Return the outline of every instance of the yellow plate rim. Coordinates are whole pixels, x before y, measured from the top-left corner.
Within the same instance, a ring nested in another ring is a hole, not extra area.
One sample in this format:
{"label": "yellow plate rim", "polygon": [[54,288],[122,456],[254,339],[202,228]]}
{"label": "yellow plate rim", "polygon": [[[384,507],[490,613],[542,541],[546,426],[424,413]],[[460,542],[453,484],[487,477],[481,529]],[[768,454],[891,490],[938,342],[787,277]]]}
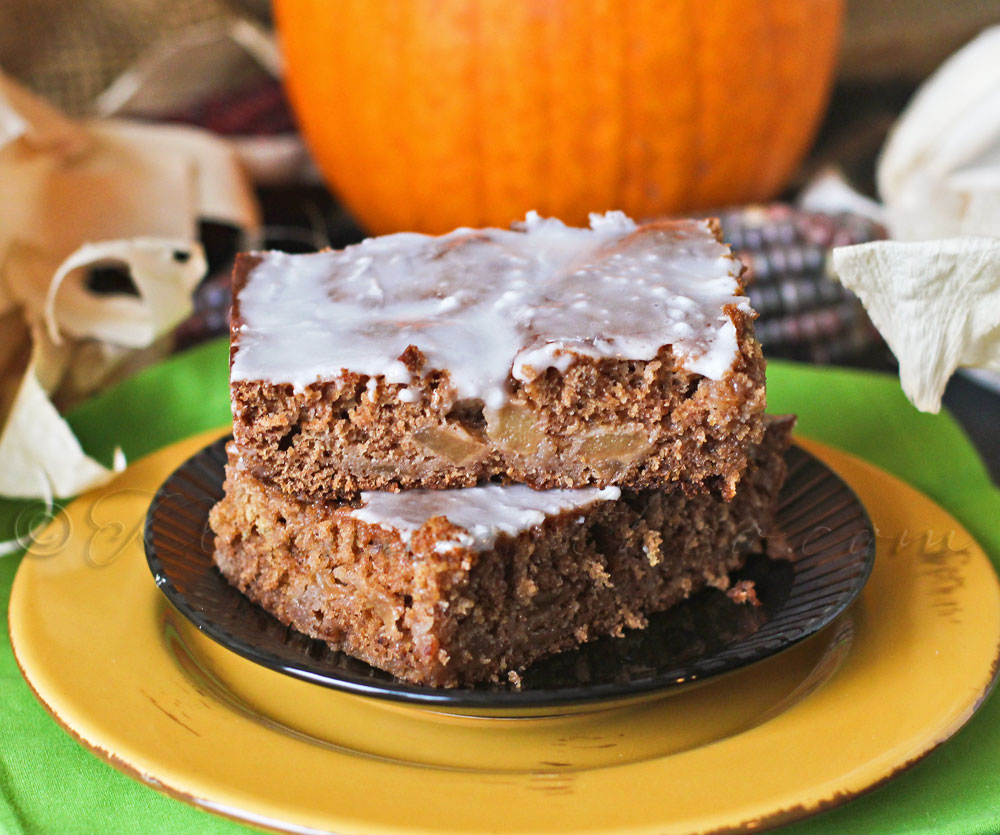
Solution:
{"label": "yellow plate rim", "polygon": [[[764,801],[747,816],[745,807],[718,810],[701,818],[697,831],[705,833],[744,832],[788,823],[839,805],[875,789],[925,758],[967,723],[993,690],[1000,667],[1000,587],[989,559],[961,526],[928,498],[892,476],[855,457],[815,442],[797,439],[841,475],[868,505],[879,488],[901,497],[969,543],[966,569],[975,571],[980,583],[966,584],[961,593],[979,600],[976,623],[963,628],[989,635],[991,642],[978,641],[975,669],[963,669],[970,694],[953,714],[908,750],[907,756],[870,768],[860,782],[836,781],[824,788],[802,787],[785,792],[792,802]],[[430,831],[436,827],[428,823],[364,819],[357,816],[338,819],[334,809],[319,826],[295,809],[284,808],[280,799],[266,798],[255,808],[232,804],[232,797],[219,797],[212,784],[192,774],[177,773],[177,763],[154,762],[152,771],[127,753],[142,742],[117,738],[91,723],[86,711],[94,709],[85,690],[67,693],[49,646],[41,647],[31,629],[29,589],[44,566],[53,567],[57,555],[35,560],[26,557],[15,578],[8,617],[17,664],[35,695],[60,725],[87,748],[119,770],[181,800],[248,824],[284,831],[309,832],[329,831],[331,825],[339,831]],[[150,497],[158,483],[151,476],[161,479],[191,452],[222,433],[213,431],[165,448],[130,467],[125,476],[139,477]],[[693,751],[672,755],[666,759],[702,757],[709,748],[715,753],[728,748],[733,756],[748,748],[747,737],[763,732],[760,727]],[[663,832],[680,831],[671,820],[653,818],[620,831]],[[66,509],[80,511],[82,503],[93,502],[132,482],[121,478],[108,487],[90,493]],[[635,772],[656,772],[657,761],[618,767]],[[875,571],[894,555],[884,556],[881,542]],[[611,770],[594,768],[598,786]],[[884,523],[882,507],[871,514],[878,527]],[[245,733],[261,739],[261,729],[248,726]],[[808,700],[794,709],[810,712]],[[787,717],[779,714],[773,722],[787,724]],[[180,670],[156,661],[162,669]],[[582,797],[593,797],[598,793],[584,791]],[[282,735],[270,732],[279,745]],[[339,698],[356,699],[360,697],[337,694]],[[838,685],[839,671],[831,681]],[[938,624],[928,618],[928,626]]]}

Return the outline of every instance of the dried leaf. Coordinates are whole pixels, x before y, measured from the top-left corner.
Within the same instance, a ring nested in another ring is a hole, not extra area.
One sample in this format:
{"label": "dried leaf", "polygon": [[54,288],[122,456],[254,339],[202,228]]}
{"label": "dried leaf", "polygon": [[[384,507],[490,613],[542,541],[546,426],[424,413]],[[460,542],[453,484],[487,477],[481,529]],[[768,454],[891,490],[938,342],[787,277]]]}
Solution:
{"label": "dried leaf", "polygon": [[921,411],[938,412],[946,382],[958,366],[1000,371],[1000,239],[969,237],[917,242],[881,241],[833,249],[833,269],[842,282],[859,296],[874,323],[899,361],[901,385],[908,398]]}

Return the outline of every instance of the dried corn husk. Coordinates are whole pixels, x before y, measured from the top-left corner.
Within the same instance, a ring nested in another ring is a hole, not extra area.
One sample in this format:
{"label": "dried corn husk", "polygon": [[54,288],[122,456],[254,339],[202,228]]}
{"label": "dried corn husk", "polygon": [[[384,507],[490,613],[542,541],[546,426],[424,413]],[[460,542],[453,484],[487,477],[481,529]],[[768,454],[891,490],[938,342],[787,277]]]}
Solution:
{"label": "dried corn husk", "polygon": [[1000,239],[967,237],[925,242],[876,242],[838,248],[833,251],[833,266],[843,283],[860,297],[868,313],[898,359],[903,390],[919,410],[938,413],[945,385],[955,369],[961,366],[1000,371]]}
{"label": "dried corn husk", "polygon": [[1000,25],[986,30],[950,58],[922,86],[895,125],[881,155],[877,172],[879,194],[886,207],[887,221],[892,237],[901,240],[924,240],[966,235],[1000,236]]}
{"label": "dried corn husk", "polygon": [[[251,231],[258,227],[257,208],[250,188],[231,151],[224,142],[194,129],[143,125],[120,120],[71,121],[0,74],[0,304],[0,495],[48,500],[70,496],[109,479],[124,464],[120,455],[110,470],[86,455],[56,406],[87,395],[142,358],[162,354],[164,336],[191,311],[191,293],[205,272],[205,260],[196,239],[198,218],[210,218]],[[99,294],[89,288],[86,279],[91,267],[110,265],[121,267],[132,278],[136,294]]]}
{"label": "dried corn husk", "polygon": [[1000,372],[1000,29],[999,25],[985,31],[948,60],[920,89],[890,134],[879,162],[877,178],[890,235],[897,240],[834,250],[833,266],[840,279],[861,298],[869,314],[898,359],[902,388],[917,408],[937,413],[948,378],[958,367]]}

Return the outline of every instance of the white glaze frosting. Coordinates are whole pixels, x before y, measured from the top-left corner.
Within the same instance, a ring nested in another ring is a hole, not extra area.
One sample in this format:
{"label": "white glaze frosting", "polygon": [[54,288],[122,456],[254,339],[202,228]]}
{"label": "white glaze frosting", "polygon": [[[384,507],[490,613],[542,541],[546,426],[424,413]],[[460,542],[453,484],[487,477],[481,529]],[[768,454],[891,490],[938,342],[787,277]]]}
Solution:
{"label": "white glaze frosting", "polygon": [[505,402],[507,378],[529,380],[551,367],[565,371],[578,355],[648,360],[669,343],[687,370],[718,380],[732,364],[737,350],[736,330],[722,306],[733,303],[748,311],[748,300],[738,294],[739,263],[701,220],[641,230],[620,211],[591,216],[591,229],[574,228],[532,213],[515,230],[461,229],[437,238],[408,232],[369,239],[344,250],[302,255],[263,252],[238,296],[241,319],[231,379],[292,383],[297,389],[350,372],[383,377],[387,384],[399,384],[401,400],[412,403],[414,377],[398,357],[412,344],[426,356],[426,369],[447,370],[460,398],[479,398],[495,409]]}
{"label": "white glaze frosting", "polygon": [[410,490],[398,493],[380,492],[361,492],[362,506],[351,511],[351,516],[361,521],[397,531],[405,542],[433,517],[442,516],[465,531],[453,539],[437,543],[434,549],[440,552],[458,547],[485,550],[491,547],[500,534],[514,536],[542,523],[548,517],[572,510],[580,510],[598,502],[618,500],[622,493],[618,487],[545,490],[537,491],[520,484],[502,486],[491,484],[475,487],[446,490]]}

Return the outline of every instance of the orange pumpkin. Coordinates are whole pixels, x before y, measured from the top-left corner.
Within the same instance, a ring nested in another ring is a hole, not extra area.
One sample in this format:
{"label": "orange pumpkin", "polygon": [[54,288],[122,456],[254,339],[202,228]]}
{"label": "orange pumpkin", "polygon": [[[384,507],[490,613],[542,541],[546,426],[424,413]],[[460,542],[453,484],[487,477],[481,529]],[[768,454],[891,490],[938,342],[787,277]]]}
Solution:
{"label": "orange pumpkin", "polygon": [[532,209],[581,224],[589,211],[619,208],[636,217],[766,199],[780,191],[809,145],[829,91],[842,13],[842,0],[345,0],[275,0],[276,18],[286,62],[287,89],[308,143],[324,176],[350,209],[374,234],[406,229],[439,233],[461,225],[505,225]]}

